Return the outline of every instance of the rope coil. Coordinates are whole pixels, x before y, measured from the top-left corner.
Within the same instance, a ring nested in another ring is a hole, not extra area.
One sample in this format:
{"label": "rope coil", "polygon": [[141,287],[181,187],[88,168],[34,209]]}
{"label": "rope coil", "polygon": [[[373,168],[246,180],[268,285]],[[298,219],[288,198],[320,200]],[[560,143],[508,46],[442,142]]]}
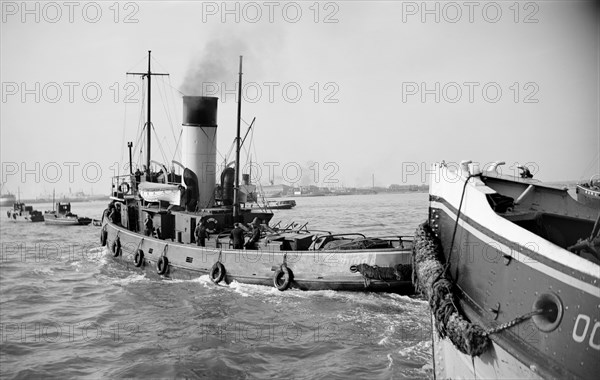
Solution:
{"label": "rope coil", "polygon": [[448,337],[454,345],[460,352],[473,356],[478,356],[485,352],[491,344],[490,335],[503,331],[523,322],[535,315],[545,313],[544,309],[539,309],[526,313],[500,325],[486,330],[480,326],[472,323],[463,316],[457,305],[453,291],[454,284],[447,270],[449,264],[443,265],[441,261],[443,257],[440,241],[433,233],[427,223],[423,223],[416,229],[413,252],[413,281],[415,288],[426,296],[435,320],[436,329],[441,338]]}
{"label": "rope coil", "polygon": [[437,253],[441,253],[441,245],[435,237],[427,224],[421,224],[415,232],[415,241],[413,251],[414,272],[413,277],[417,289],[424,293],[429,302],[435,321],[436,328],[441,338],[448,337],[460,352],[473,356],[478,356],[485,352],[490,344],[490,340],[485,330],[479,326],[467,321],[461,314],[456,306],[453,291],[453,284],[439,258]]}
{"label": "rope coil", "polygon": [[365,288],[369,286],[372,279],[386,282],[389,281],[409,281],[413,269],[410,264],[399,264],[394,267],[380,267],[376,265],[373,266],[363,263],[362,264],[352,265],[349,270],[353,273],[360,272],[364,279]]}

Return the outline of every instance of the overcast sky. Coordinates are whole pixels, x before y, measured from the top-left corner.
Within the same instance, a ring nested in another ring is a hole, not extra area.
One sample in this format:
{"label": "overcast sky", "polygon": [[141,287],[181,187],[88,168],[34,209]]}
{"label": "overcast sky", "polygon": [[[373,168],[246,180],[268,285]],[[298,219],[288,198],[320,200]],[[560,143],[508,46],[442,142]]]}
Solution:
{"label": "overcast sky", "polygon": [[597,9],[589,2],[572,1],[504,2],[398,2],[394,1],[300,2],[55,2],[2,2],[1,33],[1,145],[2,177],[6,189],[30,198],[43,193],[77,191],[107,193],[116,162],[127,163],[126,141],[138,141],[143,81],[125,72],[147,70],[147,51],[152,49],[153,71],[168,72],[171,76],[153,79],[154,128],[163,151],[154,143],[153,156],[162,162],[180,158],[174,151],[181,127],[181,94],[219,96],[218,137],[219,162],[227,154],[234,138],[236,110],[234,92],[240,55],[244,55],[244,89],[243,117],[248,123],[256,116],[251,159],[260,167],[260,181],[266,184],[270,170],[277,183],[359,186],[381,185],[422,183],[430,163],[443,160],[454,162],[467,159],[483,164],[503,160],[509,173],[517,163],[528,163],[540,180],[586,179],[599,172],[600,149],[599,82],[600,32]]}

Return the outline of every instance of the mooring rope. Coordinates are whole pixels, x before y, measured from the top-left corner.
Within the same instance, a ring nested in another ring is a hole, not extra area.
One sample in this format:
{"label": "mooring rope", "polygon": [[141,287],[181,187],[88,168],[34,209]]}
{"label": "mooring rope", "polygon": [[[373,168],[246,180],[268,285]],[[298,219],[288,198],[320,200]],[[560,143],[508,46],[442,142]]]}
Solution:
{"label": "mooring rope", "polygon": [[425,295],[429,303],[435,322],[436,329],[441,338],[448,337],[456,348],[461,352],[473,356],[478,356],[485,352],[491,344],[490,335],[506,330],[538,314],[544,313],[544,309],[539,309],[526,313],[498,326],[485,330],[481,326],[472,323],[465,318],[457,305],[453,291],[454,283],[451,278],[445,271],[441,261],[443,257],[441,242],[433,233],[427,223],[423,223],[416,229],[413,250],[413,281],[415,288]]}
{"label": "mooring rope", "polygon": [[481,176],[478,174],[476,175],[469,175],[465,181],[463,187],[460,201],[456,219],[454,226],[450,248],[448,255],[448,259],[444,268],[444,274],[446,273],[450,265],[451,261],[451,257],[455,240],[457,230],[461,214],[464,197],[466,190],[467,185],[470,179],[474,177]]}
{"label": "mooring rope", "polygon": [[510,321],[502,324],[496,327],[486,330],[486,334],[489,335],[497,333],[504,330],[512,327],[532,317],[532,316],[544,313],[544,309],[537,309],[535,310],[517,317]]}

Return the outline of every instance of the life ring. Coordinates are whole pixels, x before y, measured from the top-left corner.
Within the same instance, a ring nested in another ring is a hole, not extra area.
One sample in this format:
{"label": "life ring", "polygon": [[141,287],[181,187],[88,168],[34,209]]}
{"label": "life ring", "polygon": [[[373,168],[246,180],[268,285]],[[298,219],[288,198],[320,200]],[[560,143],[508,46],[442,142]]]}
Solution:
{"label": "life ring", "polygon": [[124,182],[125,183],[120,184],[118,188],[119,192],[121,192],[125,194],[128,194],[130,190],[130,187],[128,183]]}
{"label": "life ring", "polygon": [[210,272],[209,275],[210,278],[213,283],[217,284],[223,280],[225,276],[226,272],[224,265],[221,262],[217,261],[212,267]]}
{"label": "life ring", "polygon": [[115,240],[112,245],[112,250],[114,257],[117,257],[121,255],[121,247],[120,238],[117,236]]}
{"label": "life ring", "polygon": [[285,265],[281,265],[279,269],[275,273],[273,279],[273,283],[276,288],[281,291],[284,291],[289,288],[290,284],[293,279],[293,272]]}
{"label": "life ring", "polygon": [[100,237],[101,246],[106,246],[107,242],[107,232],[106,228],[102,228],[101,232]]}
{"label": "life ring", "polygon": [[168,266],[168,260],[166,256],[161,256],[158,260],[156,265],[157,271],[158,274],[163,275],[167,272]]}
{"label": "life ring", "polygon": [[142,250],[140,249],[139,248],[134,257],[134,264],[136,267],[140,267],[144,262],[144,254]]}
{"label": "life ring", "polygon": [[218,221],[214,218],[210,218],[205,221],[206,223],[206,230],[207,232],[212,234],[217,232],[218,226]]}

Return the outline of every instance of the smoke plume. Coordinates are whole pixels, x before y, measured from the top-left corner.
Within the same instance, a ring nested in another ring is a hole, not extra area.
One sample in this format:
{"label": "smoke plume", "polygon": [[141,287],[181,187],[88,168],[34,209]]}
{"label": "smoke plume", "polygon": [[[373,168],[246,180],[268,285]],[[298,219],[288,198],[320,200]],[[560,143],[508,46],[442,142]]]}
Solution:
{"label": "smoke plume", "polygon": [[244,63],[251,62],[252,70],[255,75],[262,70],[261,66],[263,61],[272,57],[279,49],[283,33],[262,33],[258,28],[253,31],[246,31],[242,36],[229,34],[220,34],[212,38],[191,62],[180,89],[183,94],[193,96],[203,95],[203,84],[208,82],[221,84],[225,83],[228,88],[235,88],[239,66],[239,55],[244,56]]}

